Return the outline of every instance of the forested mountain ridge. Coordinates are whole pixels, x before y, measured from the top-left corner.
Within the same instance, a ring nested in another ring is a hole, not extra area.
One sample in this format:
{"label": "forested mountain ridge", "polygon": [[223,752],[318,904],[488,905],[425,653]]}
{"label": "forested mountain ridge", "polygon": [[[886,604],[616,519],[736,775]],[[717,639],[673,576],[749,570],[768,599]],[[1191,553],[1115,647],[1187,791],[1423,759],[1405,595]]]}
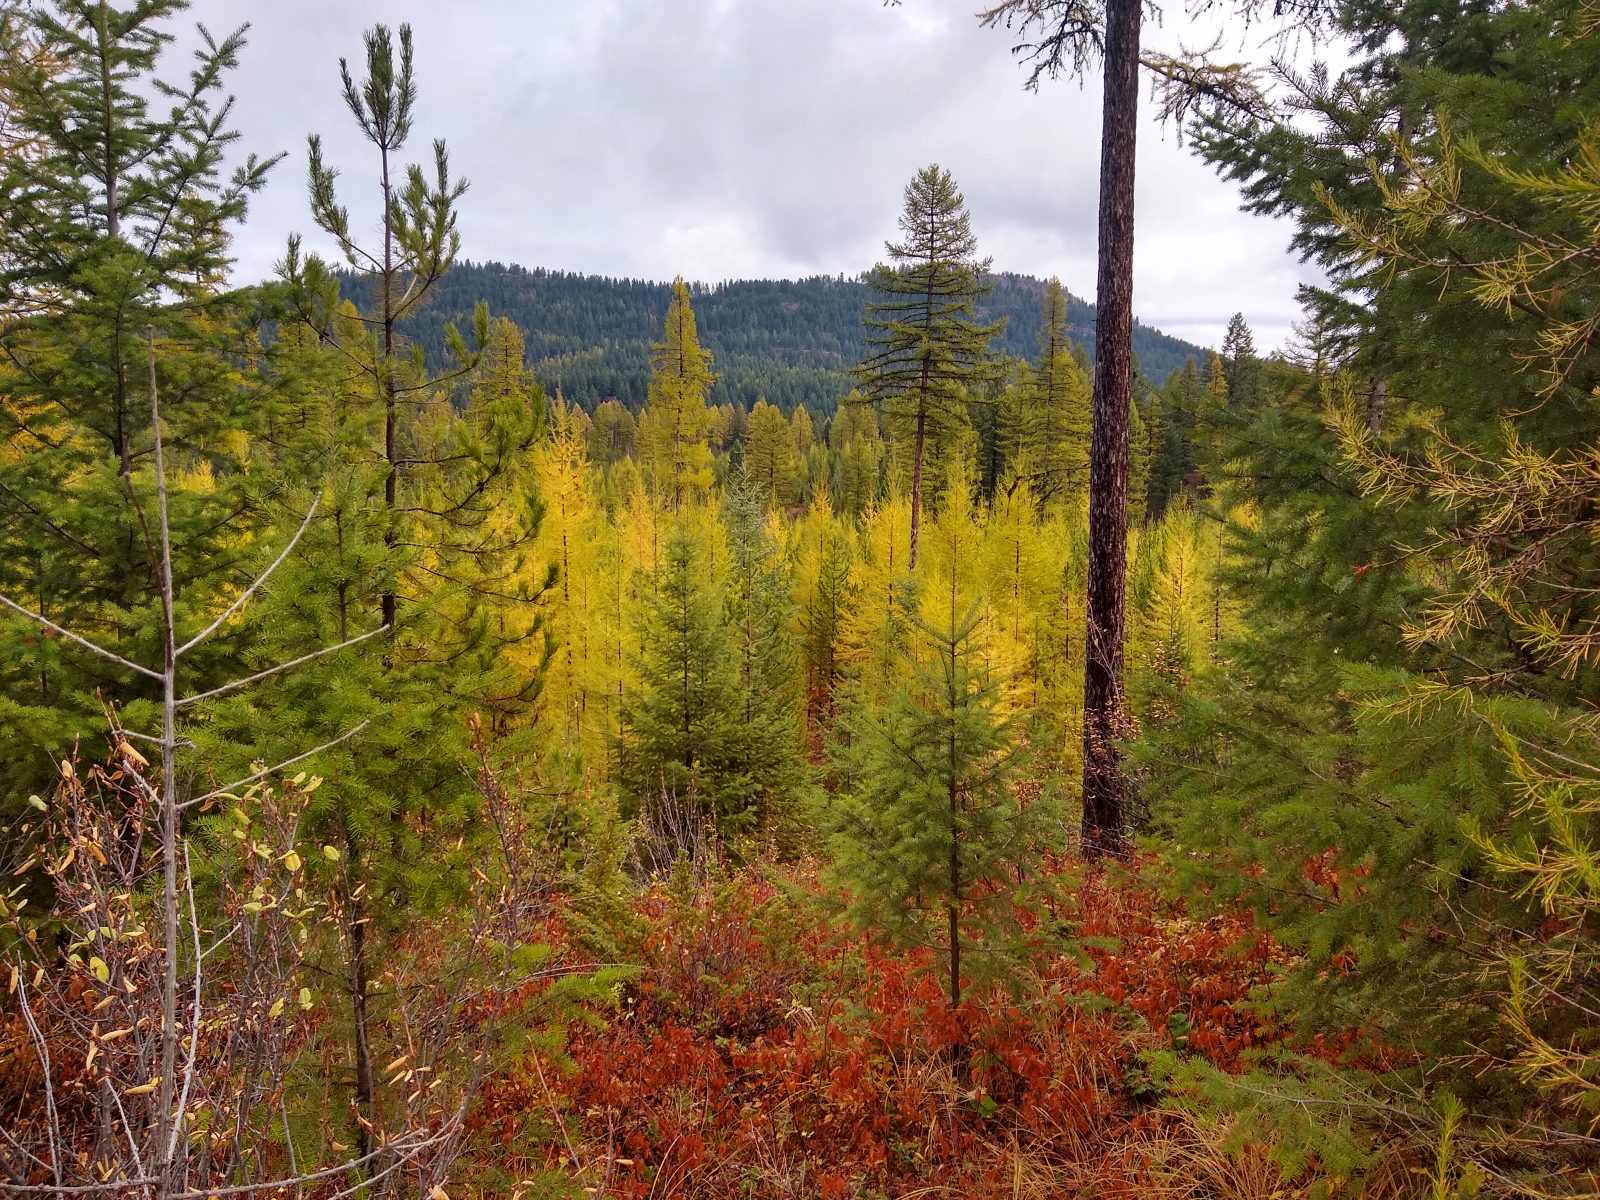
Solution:
{"label": "forested mountain ridge", "polygon": [[[466,329],[475,302],[486,300],[493,315],[511,318],[524,332],[529,364],[542,385],[591,411],[601,400],[613,396],[634,412],[645,405],[650,345],[659,338],[671,284],[486,262],[457,264],[435,288],[428,305],[408,320],[409,332],[421,342],[432,362],[444,352],[444,326],[451,321]],[[820,276],[797,280],[736,280],[713,285],[689,285],[718,379],[710,398],[713,404],[733,402],[747,409],[762,395],[786,413],[802,402],[815,414],[828,415],[851,386],[849,371],[866,353],[861,317],[868,287],[857,278]],[[994,349],[1012,357],[1031,358],[1037,353],[1045,280],[1008,272],[993,275],[994,290],[979,305],[985,320],[1006,318],[1006,326]],[[1135,323],[1134,347],[1146,379],[1156,386],[1191,355],[1203,364],[1207,353],[1198,346]],[[1068,318],[1072,340],[1088,352],[1093,348],[1094,306],[1068,294]],[[351,276],[341,281],[358,298],[362,283]]]}

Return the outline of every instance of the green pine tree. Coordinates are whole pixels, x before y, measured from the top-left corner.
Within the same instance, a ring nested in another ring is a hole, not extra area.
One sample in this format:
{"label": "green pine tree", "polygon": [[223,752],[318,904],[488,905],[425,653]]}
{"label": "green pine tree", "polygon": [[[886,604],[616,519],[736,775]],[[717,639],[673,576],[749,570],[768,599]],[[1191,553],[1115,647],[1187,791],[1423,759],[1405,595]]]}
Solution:
{"label": "green pine tree", "polygon": [[963,198],[949,172],[934,164],[920,170],[907,186],[899,222],[905,241],[887,243],[891,265],[878,264],[866,277],[878,298],[867,303],[868,355],[855,370],[863,400],[882,407],[893,439],[909,453],[911,517],[908,570],[916,570],[924,491],[932,493],[937,482],[925,468],[930,445],[953,446],[960,427],[969,427],[968,392],[973,386],[997,372],[988,347],[1004,324],[977,321],[975,303],[991,289],[981,281],[988,262],[976,259],[977,246]]}

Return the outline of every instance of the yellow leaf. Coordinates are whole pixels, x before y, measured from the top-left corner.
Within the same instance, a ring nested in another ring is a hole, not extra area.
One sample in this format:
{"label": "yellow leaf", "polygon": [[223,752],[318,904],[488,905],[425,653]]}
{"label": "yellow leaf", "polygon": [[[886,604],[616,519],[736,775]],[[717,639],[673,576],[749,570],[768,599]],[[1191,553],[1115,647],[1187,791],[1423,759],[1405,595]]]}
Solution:
{"label": "yellow leaf", "polygon": [[89,963],[91,971],[98,980],[103,983],[109,982],[110,971],[107,964],[97,956],[92,956]]}
{"label": "yellow leaf", "polygon": [[302,864],[301,859],[297,852],[292,850],[284,857],[283,862],[286,868],[292,872],[296,872],[300,870]]}
{"label": "yellow leaf", "polygon": [[323,850],[325,858],[335,862],[339,861],[340,855],[338,849],[330,845],[324,845]]}
{"label": "yellow leaf", "polygon": [[301,988],[299,994],[299,999],[300,1005],[303,1010],[309,1010],[313,1005],[313,999],[312,994],[309,988]]}
{"label": "yellow leaf", "polygon": [[279,997],[273,1004],[269,1010],[269,1019],[276,1019],[282,1015],[285,1006],[283,998]]}
{"label": "yellow leaf", "polygon": [[147,1083],[128,1089],[124,1092],[124,1096],[140,1096],[152,1094],[161,1084],[161,1076],[156,1076]]}

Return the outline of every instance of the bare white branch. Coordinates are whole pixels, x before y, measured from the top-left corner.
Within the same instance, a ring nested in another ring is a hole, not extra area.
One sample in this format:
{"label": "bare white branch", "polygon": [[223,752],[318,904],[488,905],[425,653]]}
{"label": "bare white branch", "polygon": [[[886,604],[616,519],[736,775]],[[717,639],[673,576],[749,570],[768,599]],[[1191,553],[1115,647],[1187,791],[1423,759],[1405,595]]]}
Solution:
{"label": "bare white branch", "polygon": [[99,656],[120,666],[150,678],[159,680],[163,678],[161,673],[122,657],[78,635],[35,612],[0,594],[0,606],[6,607],[79,646],[88,650]]}
{"label": "bare white branch", "polygon": [[238,789],[266,778],[347,741],[368,727],[370,720],[364,720],[342,734],[300,754],[182,803],[179,809],[186,809],[226,795]]}
{"label": "bare white branch", "polygon": [[297,530],[274,561],[207,627],[175,650],[175,657],[180,657],[206,640],[246,604],[254,593],[262,586],[288,557],[308,528],[317,511],[321,499],[320,495],[315,498]]}
{"label": "bare white branch", "polygon": [[387,632],[391,627],[386,624],[368,632],[299,657],[202,693],[180,699],[176,702],[179,707],[191,705],[232,693],[325,656],[356,645]]}

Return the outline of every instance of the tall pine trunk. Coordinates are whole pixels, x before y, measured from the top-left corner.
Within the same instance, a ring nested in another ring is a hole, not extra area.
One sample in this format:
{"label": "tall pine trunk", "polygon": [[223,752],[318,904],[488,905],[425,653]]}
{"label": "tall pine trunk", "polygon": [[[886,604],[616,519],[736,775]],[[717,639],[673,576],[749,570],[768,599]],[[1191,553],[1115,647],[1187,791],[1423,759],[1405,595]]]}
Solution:
{"label": "tall pine trunk", "polygon": [[910,505],[910,526],[908,571],[915,572],[918,556],[924,459],[926,439],[926,402],[924,398],[923,407],[918,411],[914,443],[913,472]]}
{"label": "tall pine trunk", "polygon": [[1141,0],[1110,0],[1107,6],[1098,243],[1096,354],[1092,423],[1084,719],[1082,842],[1086,856],[1123,855],[1127,847],[1125,794],[1116,742],[1125,728],[1122,689],[1132,356],[1131,342],[1135,159]]}

